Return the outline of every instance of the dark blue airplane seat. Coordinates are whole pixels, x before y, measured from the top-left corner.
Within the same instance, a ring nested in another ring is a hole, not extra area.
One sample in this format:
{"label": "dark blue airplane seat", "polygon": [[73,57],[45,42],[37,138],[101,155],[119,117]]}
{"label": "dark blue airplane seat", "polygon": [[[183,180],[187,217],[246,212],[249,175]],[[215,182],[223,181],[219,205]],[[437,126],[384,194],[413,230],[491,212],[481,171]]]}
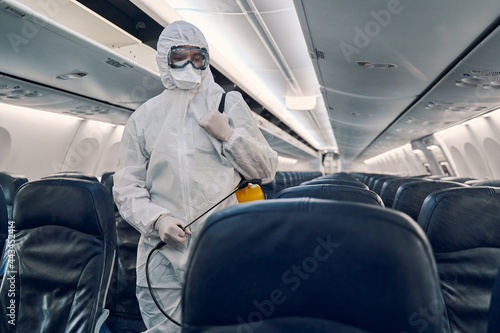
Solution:
{"label": "dark blue airplane seat", "polygon": [[313,172],[306,172],[302,173],[292,172],[283,172],[277,171],[275,177],[272,182],[262,185],[262,188],[265,193],[266,199],[270,199],[274,198],[277,193],[283,189],[286,188],[298,185],[304,181],[318,177],[319,173]]}
{"label": "dark blue airplane seat", "polygon": [[[0,258],[3,258],[3,256],[8,236],[8,225],[9,219],[8,221],[7,206],[5,196],[1,185],[0,188],[0,254]],[[0,280],[3,275],[3,269],[1,269],[0,272]]]}
{"label": "dark blue airplane seat", "polygon": [[380,197],[374,192],[367,189],[344,185],[319,184],[317,185],[305,185],[287,188],[281,191],[276,195],[276,199],[281,198],[291,198],[308,197],[313,198],[334,200],[347,201],[378,205],[383,207],[384,205]]}
{"label": "dark blue airplane seat", "polygon": [[440,277],[442,290],[448,314],[452,332],[475,333],[487,332],[488,310],[496,273],[500,263],[500,189],[491,187],[460,187],[435,192],[428,196],[423,204],[418,222],[426,234],[432,247]]}
{"label": "dark blue airplane seat", "polygon": [[103,184],[105,184],[108,177],[114,175],[115,172],[113,171],[108,171],[110,172],[106,172],[102,173],[100,181]]}
{"label": "dark blue airplane seat", "polygon": [[29,181],[25,176],[21,175],[16,175],[4,172],[0,172],[0,186],[2,187],[6,201],[9,221],[12,219],[12,207],[16,192],[20,186]]}
{"label": "dark blue airplane seat", "polygon": [[314,179],[309,181],[303,182],[299,185],[304,185],[302,186],[309,185],[327,184],[338,185],[344,185],[356,187],[364,189],[368,189],[368,186],[360,182],[356,181],[349,180],[335,179]]}
{"label": "dark blue airplane seat", "polygon": [[[112,202],[107,189],[101,184],[97,182],[67,178],[52,178],[25,183],[18,191],[14,202],[13,213],[15,224],[15,257],[5,274],[0,291],[0,331],[7,333],[13,332],[48,333],[56,332],[93,333],[101,326],[107,316],[108,310],[103,309],[113,262],[116,235]],[[10,288],[16,291],[9,294]]]}
{"label": "dark blue airplane seat", "polygon": [[467,187],[469,186],[461,183],[442,181],[438,181],[428,180],[426,181],[420,181],[407,183],[400,186],[397,192],[393,202],[392,208],[407,214],[417,222],[422,205],[426,197],[433,192],[444,189],[456,187]]}
{"label": "dark blue airplane seat", "polygon": [[426,181],[423,179],[411,177],[402,177],[400,178],[395,178],[385,181],[382,187],[380,192],[380,196],[384,203],[385,207],[392,208],[393,203],[398,189],[402,185],[407,183],[421,181]]}
{"label": "dark blue airplane seat", "polygon": [[488,329],[487,333],[500,333],[500,269],[499,269],[496,277],[493,289],[492,294],[489,310],[488,319]]}
{"label": "dark blue airplane seat", "polygon": [[[373,205],[308,198],[256,201],[233,206],[215,213],[207,219],[192,250],[183,289],[182,322],[184,333],[260,332],[315,333],[333,332],[354,333],[366,332],[379,333],[448,332],[445,312],[435,263],[429,243],[420,228],[405,214]],[[428,309],[424,315],[418,309]]]}
{"label": "dark blue airplane seat", "polygon": [[369,189],[373,190],[374,188],[375,182],[379,179],[386,179],[389,177],[396,177],[391,175],[385,174],[375,174],[370,176],[367,184],[369,188]]}
{"label": "dark blue airplane seat", "polygon": [[[106,301],[106,307],[111,312],[106,322],[107,327],[113,332],[120,333],[139,333],[147,330],[142,319],[136,295],[136,270],[137,248],[141,234],[121,217],[116,205],[114,205],[114,216],[116,227],[117,238],[116,255],[110,284]],[[114,182],[114,176],[109,174],[104,183],[111,195]]]}
{"label": "dark blue airplane seat", "polygon": [[370,189],[379,195],[380,195],[383,186],[388,180],[400,178],[399,176],[386,176],[384,177],[380,177],[376,179],[375,180],[373,183],[373,188]]}

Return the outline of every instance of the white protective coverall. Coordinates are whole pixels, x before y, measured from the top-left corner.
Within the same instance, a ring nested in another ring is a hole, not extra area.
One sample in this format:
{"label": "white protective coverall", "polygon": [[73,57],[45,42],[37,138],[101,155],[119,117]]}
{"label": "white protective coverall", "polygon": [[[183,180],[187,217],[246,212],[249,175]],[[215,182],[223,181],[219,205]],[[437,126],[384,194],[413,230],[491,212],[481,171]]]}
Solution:
{"label": "white protective coverall", "polygon": [[[188,223],[200,215],[232,191],[240,183],[241,175],[247,179],[260,178],[265,184],[274,178],[278,162],[277,153],[271,149],[255,122],[247,105],[239,92],[227,93],[224,112],[229,116],[229,124],[235,130],[228,142],[222,142],[209,135],[198,123],[201,116],[209,110],[217,109],[222,96],[223,90],[214,80],[209,68],[201,71],[201,83],[192,89],[180,89],[172,76],[187,68],[192,71],[191,63],[182,69],[170,69],[167,62],[167,54],[172,46],[187,45],[209,49],[202,32],[190,23],[178,21],[167,26],[162,33],[158,42],[157,61],[165,91],[142,105],[130,117],[125,127],[120,150],[120,163],[114,179],[114,198],[122,216],[142,234],[138,247],[137,270],[137,296],[148,333],[165,332],[180,332],[180,328],[172,323],[159,312],[148,291],[145,273],[145,264],[148,253],[160,240],[158,233],[153,227],[153,223],[161,214],[169,214]],[[168,244],[152,257],[149,268],[151,283],[163,308],[177,321],[181,321],[181,291],[189,250],[206,217],[190,226],[192,234],[185,242],[176,245]],[[238,203],[234,195],[213,210],[218,210]]]}

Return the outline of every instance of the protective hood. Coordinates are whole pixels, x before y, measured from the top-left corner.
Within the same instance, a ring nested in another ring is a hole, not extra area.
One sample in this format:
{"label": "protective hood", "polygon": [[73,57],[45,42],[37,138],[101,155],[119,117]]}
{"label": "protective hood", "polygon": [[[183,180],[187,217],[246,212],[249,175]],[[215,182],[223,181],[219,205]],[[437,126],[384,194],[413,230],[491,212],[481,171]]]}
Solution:
{"label": "protective hood", "polygon": [[[193,46],[208,49],[208,44],[202,32],[196,26],[184,21],[175,21],[167,26],[162,32],[159,38],[157,46],[157,54],[156,58],[160,73],[162,82],[166,89],[171,90],[205,90],[214,80],[208,66],[205,70],[198,70],[192,69],[189,65],[183,69],[173,69],[168,66],[168,54],[172,46]],[[188,84],[179,83],[179,78],[187,78]],[[196,84],[189,84],[194,81],[201,81]],[[197,80],[196,75],[200,76],[202,80]]]}

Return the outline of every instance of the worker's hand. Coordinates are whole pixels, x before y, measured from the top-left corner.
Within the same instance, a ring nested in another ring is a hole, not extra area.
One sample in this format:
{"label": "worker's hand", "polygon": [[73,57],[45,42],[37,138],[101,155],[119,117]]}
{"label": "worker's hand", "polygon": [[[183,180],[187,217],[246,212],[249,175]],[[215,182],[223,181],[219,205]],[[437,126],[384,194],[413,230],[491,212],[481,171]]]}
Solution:
{"label": "worker's hand", "polygon": [[191,235],[191,232],[189,228],[184,229],[186,230],[181,229],[185,226],[185,222],[179,219],[173,217],[169,215],[161,215],[155,225],[156,230],[158,230],[159,235],[161,239],[164,243],[181,243],[187,240],[187,235]]}
{"label": "worker's hand", "polygon": [[203,128],[213,137],[220,141],[225,142],[229,141],[233,134],[234,130],[230,127],[229,122],[229,117],[225,114],[221,113],[217,110],[210,110],[201,117],[199,121],[199,125]]}

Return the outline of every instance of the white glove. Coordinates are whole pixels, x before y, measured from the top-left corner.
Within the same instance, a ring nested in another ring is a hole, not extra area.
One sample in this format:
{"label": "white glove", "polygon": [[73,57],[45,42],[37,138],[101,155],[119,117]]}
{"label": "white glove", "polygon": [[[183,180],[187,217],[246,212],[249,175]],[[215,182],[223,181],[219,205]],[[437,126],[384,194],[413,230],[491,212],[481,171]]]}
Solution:
{"label": "white glove", "polygon": [[199,125],[203,128],[213,137],[220,141],[225,142],[229,141],[233,134],[234,130],[230,127],[229,122],[229,117],[225,114],[221,113],[217,110],[210,110],[199,119]]}
{"label": "white glove", "polygon": [[179,219],[173,217],[169,215],[161,215],[155,223],[154,227],[158,232],[161,239],[164,243],[181,243],[187,240],[187,235],[191,235],[191,232],[189,228],[184,229],[186,230],[181,229],[185,226],[185,222]]}

